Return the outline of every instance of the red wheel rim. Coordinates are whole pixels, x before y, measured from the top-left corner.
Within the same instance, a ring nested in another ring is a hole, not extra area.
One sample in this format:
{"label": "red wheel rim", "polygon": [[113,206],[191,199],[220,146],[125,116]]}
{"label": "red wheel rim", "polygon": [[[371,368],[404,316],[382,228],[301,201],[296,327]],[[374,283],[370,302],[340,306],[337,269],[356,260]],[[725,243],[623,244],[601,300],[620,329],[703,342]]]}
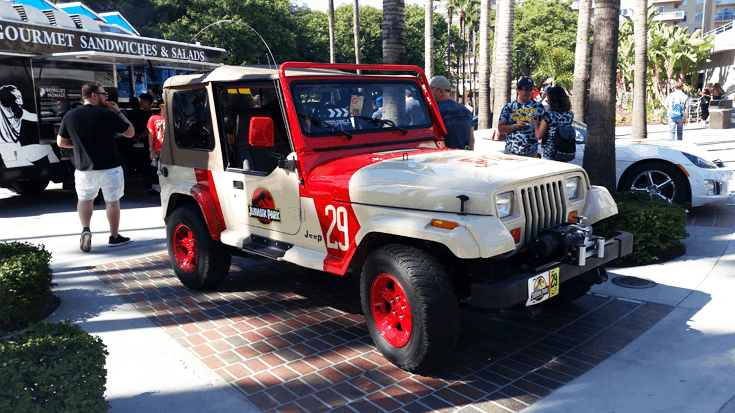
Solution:
{"label": "red wheel rim", "polygon": [[183,224],[179,224],[173,231],[173,240],[174,256],[180,269],[186,273],[192,273],[196,270],[198,263],[198,248],[195,236],[190,228]]}
{"label": "red wheel rim", "polygon": [[391,345],[395,347],[402,347],[406,345],[410,339],[412,322],[409,303],[405,293],[394,277],[386,274],[380,274],[372,283],[370,291],[370,300],[373,318],[378,330],[386,341]]}

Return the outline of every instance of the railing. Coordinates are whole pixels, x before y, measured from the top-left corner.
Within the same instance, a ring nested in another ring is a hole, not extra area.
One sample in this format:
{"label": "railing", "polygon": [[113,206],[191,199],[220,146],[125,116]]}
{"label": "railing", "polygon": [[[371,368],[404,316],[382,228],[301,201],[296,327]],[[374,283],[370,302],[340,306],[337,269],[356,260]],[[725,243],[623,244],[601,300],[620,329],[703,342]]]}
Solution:
{"label": "railing", "polygon": [[729,23],[718,27],[704,34],[703,37],[705,37],[711,35],[715,35],[720,34],[728,30],[732,29],[733,25],[733,21]]}
{"label": "railing", "polygon": [[718,13],[715,17],[715,22],[732,22],[735,18],[735,13]]}
{"label": "railing", "polygon": [[675,12],[664,12],[657,15],[652,19],[655,21],[660,21],[679,20],[683,20],[685,15],[685,12],[681,11],[677,11]]}
{"label": "railing", "polygon": [[735,0],[716,0],[716,4],[718,5],[722,5],[735,4]]}

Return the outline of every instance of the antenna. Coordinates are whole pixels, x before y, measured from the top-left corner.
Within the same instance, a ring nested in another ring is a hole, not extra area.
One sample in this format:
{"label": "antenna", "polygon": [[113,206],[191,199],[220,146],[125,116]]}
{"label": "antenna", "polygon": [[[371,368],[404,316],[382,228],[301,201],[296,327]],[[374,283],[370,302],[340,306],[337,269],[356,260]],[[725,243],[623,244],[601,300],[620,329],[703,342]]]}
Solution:
{"label": "antenna", "polygon": [[[269,47],[265,41],[259,33],[253,28],[247,24],[241,21],[237,20],[228,19],[224,19],[212,23],[206,26],[193,36],[191,40],[187,44],[187,46],[191,45],[203,32],[212,26],[227,22],[240,24],[248,28],[257,35],[265,46],[270,57],[269,62],[269,66],[271,66],[270,60],[272,59],[274,69],[277,68],[277,63]],[[180,62],[178,60],[174,69],[174,73],[175,75],[177,70]]]}

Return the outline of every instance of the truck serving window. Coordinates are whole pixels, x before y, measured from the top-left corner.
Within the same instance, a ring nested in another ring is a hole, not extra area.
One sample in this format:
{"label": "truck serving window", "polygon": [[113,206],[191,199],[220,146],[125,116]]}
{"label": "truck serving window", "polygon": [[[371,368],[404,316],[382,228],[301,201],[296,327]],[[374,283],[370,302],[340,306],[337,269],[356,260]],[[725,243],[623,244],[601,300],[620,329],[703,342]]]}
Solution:
{"label": "truck serving window", "polygon": [[357,81],[353,80],[335,81],[327,79],[319,82],[299,82],[294,84],[291,89],[301,129],[307,136],[320,137],[333,135],[335,129],[353,134],[372,133],[397,127],[404,130],[409,129],[431,127],[431,122],[419,85],[412,80],[386,81]]}
{"label": "truck serving window", "polygon": [[206,89],[194,89],[196,90],[178,91],[174,93],[172,101],[174,135],[177,146],[184,149],[197,149],[212,150],[215,144],[213,130],[209,101]]}

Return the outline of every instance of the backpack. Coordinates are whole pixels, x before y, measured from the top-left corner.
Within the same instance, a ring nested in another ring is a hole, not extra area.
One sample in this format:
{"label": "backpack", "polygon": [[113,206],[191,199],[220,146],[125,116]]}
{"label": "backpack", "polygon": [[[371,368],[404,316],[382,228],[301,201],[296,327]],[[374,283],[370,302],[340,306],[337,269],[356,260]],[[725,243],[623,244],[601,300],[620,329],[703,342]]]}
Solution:
{"label": "backpack", "polygon": [[670,113],[670,118],[674,120],[681,118],[683,116],[683,112],[679,102],[673,105],[673,106]]}
{"label": "backpack", "polygon": [[571,126],[558,126],[555,128],[554,139],[554,146],[555,152],[553,157],[555,161],[568,162],[575,158],[576,150],[576,130]]}

